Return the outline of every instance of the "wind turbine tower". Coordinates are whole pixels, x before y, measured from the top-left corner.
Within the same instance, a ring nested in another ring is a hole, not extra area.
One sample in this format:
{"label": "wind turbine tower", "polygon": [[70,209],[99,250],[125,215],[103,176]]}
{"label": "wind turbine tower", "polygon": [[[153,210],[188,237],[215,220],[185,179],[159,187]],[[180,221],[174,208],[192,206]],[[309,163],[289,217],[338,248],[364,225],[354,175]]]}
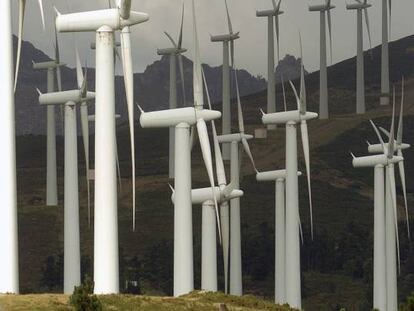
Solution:
{"label": "wind turbine tower", "polygon": [[[227,0],[225,0],[226,9],[228,26],[229,33],[222,35],[211,36],[211,42],[222,42],[223,46],[223,55],[222,78],[223,85],[222,104],[222,134],[226,135],[231,133],[231,105],[230,101],[231,97],[230,80],[230,59],[232,68],[234,64],[234,41],[239,39],[239,32],[233,32],[233,28],[227,4]],[[223,160],[230,160],[230,144],[223,144]],[[230,48],[230,54],[228,53]]]}
{"label": "wind turbine tower", "polygon": [[365,101],[365,90],[364,67],[363,40],[363,14],[364,12],[369,41],[371,49],[371,37],[369,24],[368,9],[371,5],[367,3],[367,0],[364,0],[364,2],[357,1],[356,3],[348,4],[346,6],[348,10],[356,10],[357,14],[357,62],[356,71],[357,69],[356,78],[356,114],[364,114],[366,110]]}
{"label": "wind turbine tower", "polygon": [[330,39],[330,51],[331,63],[332,61],[332,51],[331,14],[330,10],[336,7],[331,4],[331,0],[326,0],[325,4],[321,5],[313,5],[309,6],[309,11],[314,12],[320,12],[320,92],[319,115],[320,119],[329,119],[328,93],[327,72],[327,64],[326,41],[326,19],[327,19],[329,35]]}
{"label": "wind turbine tower", "polygon": [[297,124],[300,124],[301,133],[306,169],[307,178],[311,220],[311,232],[313,240],[312,202],[311,193],[310,164],[309,143],[307,121],[318,117],[318,114],[307,111],[306,96],[303,61],[302,60],[301,70],[300,97],[298,96],[295,88],[291,82],[291,85],[296,97],[298,109],[296,110],[275,113],[271,114],[263,114],[262,120],[263,124],[285,124],[286,128],[286,214],[286,252],[285,261],[287,278],[285,291],[287,303],[292,307],[301,309],[300,249],[299,232],[299,203],[297,145]]}
{"label": "wind turbine tower", "polygon": [[[56,150],[56,133],[55,110],[54,105],[48,105],[47,108],[47,156],[46,163],[47,161],[46,186],[46,206],[58,206],[57,179]],[[58,41],[57,37],[57,33],[55,33],[55,60],[38,63],[33,62],[33,70],[47,70],[47,92],[50,93],[55,92],[55,76],[58,83],[58,92],[62,91],[60,67],[66,65],[60,62]]]}
{"label": "wind turbine tower", "polygon": [[133,227],[135,231],[135,156],[134,133],[134,96],[131,40],[130,27],[147,21],[150,17],[145,13],[131,11],[131,0],[117,1],[117,7],[113,9],[107,9],[63,15],[57,12],[56,27],[59,32],[96,32],[96,102],[100,104],[96,105],[95,140],[95,193],[94,278],[95,286],[93,291],[97,294],[110,294],[119,292],[118,224],[117,202],[116,146],[115,141],[115,101],[114,40],[115,31],[121,31],[121,43],[123,67],[130,129],[132,169],[133,217]]}
{"label": "wind turbine tower", "polygon": [[[206,167],[212,191],[214,192],[214,180],[211,150],[206,123],[207,122],[221,117],[221,112],[203,109],[204,101],[202,73],[198,39],[194,1],[192,2],[193,12],[194,56],[193,74],[194,84],[194,107],[178,108],[152,112],[145,112],[141,109],[140,123],[143,128],[160,128],[175,127],[175,177],[174,181],[175,185],[174,216],[174,296],[179,296],[193,291],[194,287],[193,252],[192,203],[191,198],[191,154],[190,133],[191,127],[196,127],[199,139],[204,162]],[[213,194],[218,227],[220,228],[220,222],[218,217],[217,198]]]}
{"label": "wind turbine tower", "polygon": [[[13,1],[9,0],[0,1],[0,41],[2,45],[2,52],[0,56],[0,91],[2,95],[2,105],[0,105],[0,143],[2,150],[0,160],[0,199],[2,203],[0,218],[0,252],[1,256],[0,269],[0,293],[19,293],[18,250],[17,196],[16,181],[16,153],[15,130],[15,122],[14,81],[17,81],[18,66],[16,66],[16,76],[13,75],[13,58],[12,25],[12,10],[11,6]],[[19,43],[21,47],[25,6],[25,0],[19,0]],[[42,0],[38,0],[41,11],[44,30],[44,21]],[[16,59],[18,65],[20,60],[20,49]]]}
{"label": "wind turbine tower", "polygon": [[[274,28],[276,28],[277,50],[277,59],[279,62],[280,53],[279,44],[279,15],[282,15],[284,12],[280,10],[281,0],[279,0],[277,5],[275,0],[272,0],[273,5],[273,9],[271,10],[256,11],[256,17],[266,17],[268,20],[268,75],[267,98],[267,113],[272,113],[276,112],[276,92],[275,69],[275,61],[274,32],[275,34]],[[268,130],[276,129],[275,125],[268,125]]]}
{"label": "wind turbine tower", "polygon": [[64,293],[69,294],[73,292],[74,286],[80,286],[80,241],[79,224],[78,171],[77,144],[76,105],[91,100],[95,99],[95,93],[87,91],[86,77],[81,83],[81,88],[77,90],[65,91],[54,93],[40,94],[38,102],[42,105],[64,105],[65,113],[65,117],[64,122],[65,126],[64,133],[65,140],[64,165]]}
{"label": "wind turbine tower", "polygon": [[391,0],[382,0],[382,36],[381,59],[381,87],[380,106],[389,105],[390,101],[390,88],[389,65],[389,37],[391,34]]}

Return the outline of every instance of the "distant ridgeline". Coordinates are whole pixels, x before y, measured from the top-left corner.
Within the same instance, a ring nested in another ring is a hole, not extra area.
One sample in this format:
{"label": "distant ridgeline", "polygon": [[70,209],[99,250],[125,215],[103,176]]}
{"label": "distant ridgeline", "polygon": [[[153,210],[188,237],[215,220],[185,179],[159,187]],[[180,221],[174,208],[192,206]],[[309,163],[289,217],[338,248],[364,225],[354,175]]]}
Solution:
{"label": "distant ridgeline", "polygon": [[[38,106],[38,95],[35,88],[39,88],[42,92],[46,92],[47,84],[46,71],[34,71],[32,67],[32,61],[40,62],[51,59],[41,51],[37,49],[30,43],[24,41],[22,47],[22,58],[21,62],[18,87],[16,93],[16,129],[17,135],[31,134],[46,135],[46,110]],[[147,110],[157,110],[167,108],[169,99],[169,62],[168,57],[162,57],[161,59],[148,66],[144,72],[135,74],[136,101]],[[253,76],[245,70],[239,70],[238,74],[240,89],[242,95],[254,94],[266,88],[266,81],[262,78]],[[204,70],[213,102],[221,101],[222,93],[222,72],[221,67],[211,67],[204,64]],[[192,104],[192,61],[183,56],[186,96],[188,101],[187,106]],[[62,82],[64,90],[76,88],[76,71],[67,67],[62,67]],[[120,114],[122,118],[117,122],[121,123],[127,121],[127,109],[123,95],[115,97],[122,100],[116,102],[116,112]],[[95,70],[91,68],[88,72],[88,84],[92,91],[95,86]],[[118,76],[116,80],[116,92],[123,94],[124,90],[123,78]],[[62,133],[61,111],[56,109],[58,133]],[[178,87],[178,103],[182,105],[181,83],[177,73]],[[14,36],[14,46],[17,47],[17,38]],[[92,104],[89,110],[93,115],[94,108]]]}

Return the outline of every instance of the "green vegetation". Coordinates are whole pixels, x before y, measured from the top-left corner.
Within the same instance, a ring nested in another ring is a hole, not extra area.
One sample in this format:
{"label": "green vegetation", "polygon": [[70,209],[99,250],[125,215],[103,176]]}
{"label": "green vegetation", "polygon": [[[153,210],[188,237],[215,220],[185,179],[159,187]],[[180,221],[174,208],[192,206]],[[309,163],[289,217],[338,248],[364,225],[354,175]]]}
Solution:
{"label": "green vegetation", "polygon": [[86,277],[82,285],[75,287],[74,291],[69,300],[71,306],[73,306],[76,311],[102,311],[102,304],[99,300],[97,296],[93,294],[94,284],[92,280],[88,277]]}
{"label": "green vegetation", "polygon": [[[238,297],[230,296],[218,293],[196,292],[191,293],[191,294],[177,298],[167,297],[158,297],[127,295],[117,295],[99,296],[99,300],[102,304],[102,310],[108,310],[131,311],[135,310],[144,311],[219,311],[219,304],[224,304],[229,311],[285,311],[294,310],[286,306],[279,306],[252,296]],[[74,310],[70,307],[68,297],[64,295],[24,295],[18,296],[10,295],[0,296],[0,309],[6,311],[21,311],[25,310],[36,311],[55,311]],[[75,309],[78,310],[101,310],[99,309]]]}

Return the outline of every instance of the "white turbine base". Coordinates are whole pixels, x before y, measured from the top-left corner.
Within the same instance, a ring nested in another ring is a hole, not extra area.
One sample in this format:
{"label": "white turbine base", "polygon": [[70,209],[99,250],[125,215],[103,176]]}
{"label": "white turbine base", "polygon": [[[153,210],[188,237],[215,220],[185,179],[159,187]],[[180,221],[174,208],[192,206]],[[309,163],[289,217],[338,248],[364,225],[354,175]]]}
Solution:
{"label": "white turbine base", "polygon": [[293,308],[301,309],[301,300],[300,257],[299,217],[298,186],[297,148],[297,125],[293,122],[288,122],[286,125],[286,244],[285,265],[286,269],[285,273],[286,277],[286,302]]}
{"label": "white turbine base", "polygon": [[0,293],[10,293],[19,294],[18,249],[17,197],[16,184],[15,118],[14,91],[13,47],[12,42],[11,1],[0,1],[0,41],[2,44],[2,52],[0,56],[0,92],[2,95],[2,103],[0,106],[0,143],[2,150],[0,154],[0,198],[1,202],[0,225]]}
{"label": "white turbine base", "polygon": [[216,233],[216,218],[214,202],[210,201],[202,203],[202,244],[201,267],[201,289],[206,291],[217,292],[217,256]]}
{"label": "white turbine base", "polygon": [[326,41],[326,22],[325,11],[321,11],[320,14],[320,96],[319,111],[319,115],[320,119],[329,119],[328,97],[327,74],[327,64]]}
{"label": "white turbine base", "polygon": [[[386,181],[385,218],[385,231],[386,241],[385,239],[386,247],[386,269],[387,291],[387,310],[398,310],[397,283],[397,259],[396,261],[397,253],[396,244],[395,221],[395,214],[394,216],[392,197],[390,192],[389,179],[389,175],[390,174],[386,173]],[[390,164],[386,167],[386,171],[391,169],[391,174],[394,174],[394,164]]]}
{"label": "white turbine base", "polygon": [[381,58],[381,90],[380,105],[382,106],[390,104],[390,98],[389,96],[390,92],[389,69],[389,46],[388,39],[389,41],[388,34],[388,0],[382,0],[382,35]]}
{"label": "white turbine base", "polygon": [[[223,56],[222,79],[223,86],[222,95],[222,135],[226,135],[231,133],[231,114],[230,91],[230,69],[229,60],[230,56],[229,51],[229,41],[223,41]],[[230,144],[225,142],[222,146],[223,160],[230,160]]]}
{"label": "white turbine base", "polygon": [[374,171],[374,243],[373,276],[373,308],[381,311],[386,309],[387,292],[386,289],[386,270],[385,231],[385,204],[384,197],[385,199],[384,188],[384,166],[380,165],[376,165]]}
{"label": "white turbine base", "polygon": [[175,129],[175,181],[174,226],[174,295],[175,297],[187,294],[194,290],[193,244],[192,212],[191,191],[191,163],[190,128],[188,124],[184,123],[179,123]]}
{"label": "white turbine base", "polygon": [[275,303],[280,304],[286,304],[285,286],[286,288],[285,273],[285,255],[286,251],[285,238],[285,233],[286,229],[285,222],[285,179],[277,179],[275,183]]}
{"label": "white turbine base", "polygon": [[72,294],[75,286],[79,286],[81,283],[80,256],[79,209],[78,169],[77,148],[76,106],[73,102],[73,105],[65,105],[65,126],[64,139],[65,143],[64,158],[64,294]]}
{"label": "white turbine base", "polygon": [[[177,94],[176,71],[176,55],[171,53],[170,58],[170,77],[169,100],[169,109],[173,109],[177,108]],[[169,131],[169,178],[172,179],[174,178],[174,165],[175,161],[174,156],[174,144],[175,134],[174,132],[175,128],[170,126]]]}
{"label": "white turbine base", "polygon": [[[46,206],[58,206],[57,181],[57,176],[56,153],[56,140],[55,109],[55,105],[48,105],[46,109],[47,111],[47,156],[46,163],[47,161],[46,184]],[[55,88],[54,83],[55,78],[54,74],[56,69],[49,68],[47,72],[47,89],[48,93],[54,92]]]}
{"label": "white turbine base", "polygon": [[357,72],[356,93],[356,114],[364,114],[366,110],[365,103],[365,90],[364,67],[363,43],[363,37],[362,14],[362,10],[358,8],[357,13],[357,64],[356,68]]}
{"label": "white turbine base", "polygon": [[[275,53],[274,48],[275,50],[274,43],[274,15],[269,15],[268,18],[268,78],[267,101],[267,113],[272,113],[276,112],[276,99],[275,78]],[[268,124],[267,127],[268,130],[274,130],[278,127],[274,124]]]}
{"label": "white turbine base", "polygon": [[[242,269],[241,246],[240,202],[240,198],[230,200],[230,264],[229,279],[230,293],[231,295],[240,296],[243,294],[242,285]],[[235,182],[234,187],[236,189],[240,189],[239,179],[240,181],[239,149],[239,143],[235,141],[231,143],[231,180]]]}
{"label": "white turbine base", "polygon": [[114,34],[111,28],[104,26],[96,32],[96,102],[95,123],[95,198],[94,269],[94,294],[119,294],[119,268],[118,245],[117,187],[115,131],[115,101],[113,44],[114,46]]}

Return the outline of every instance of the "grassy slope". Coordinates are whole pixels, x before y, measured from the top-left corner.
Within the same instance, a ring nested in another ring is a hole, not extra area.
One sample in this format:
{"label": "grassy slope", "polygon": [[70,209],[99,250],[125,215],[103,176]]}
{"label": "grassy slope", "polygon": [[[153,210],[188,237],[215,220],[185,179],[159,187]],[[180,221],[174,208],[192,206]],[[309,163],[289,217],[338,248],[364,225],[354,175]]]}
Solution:
{"label": "grassy slope", "polygon": [[[121,295],[99,296],[105,310],[114,310],[125,311],[129,310],[152,311],[188,311],[192,310],[203,311],[219,310],[219,304],[224,303],[229,311],[266,311],[283,311],[294,310],[283,306],[278,306],[270,302],[263,301],[252,296],[240,297],[228,296],[218,293],[208,293],[196,292],[189,295],[177,298],[167,297],[134,296],[128,295]],[[8,311],[21,311],[25,310],[38,311],[55,311],[72,310],[68,303],[70,297],[63,295],[42,294],[42,295],[0,296],[0,304],[1,310]]]}

